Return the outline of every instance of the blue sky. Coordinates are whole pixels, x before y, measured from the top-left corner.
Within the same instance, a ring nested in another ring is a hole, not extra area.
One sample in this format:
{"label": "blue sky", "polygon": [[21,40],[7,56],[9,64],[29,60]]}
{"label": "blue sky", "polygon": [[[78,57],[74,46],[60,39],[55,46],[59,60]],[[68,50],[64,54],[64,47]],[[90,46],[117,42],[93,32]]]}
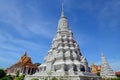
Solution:
{"label": "blue sky", "polygon": [[[0,0],[0,68],[4,68],[8,67],[17,62],[24,53],[26,50],[29,56],[31,56],[33,63],[38,62],[42,63],[43,60],[47,53],[50,48],[52,40],[55,35],[56,34],[58,21],[60,17],[61,13],[61,0]],[[120,0],[64,0],[65,14],[67,16],[69,23],[71,29],[74,34],[74,37],[78,43],[80,47],[82,53],[87,59],[90,65],[93,61],[97,64],[101,64],[101,52],[103,52],[114,71],[116,71],[120,70],[120,9]]]}

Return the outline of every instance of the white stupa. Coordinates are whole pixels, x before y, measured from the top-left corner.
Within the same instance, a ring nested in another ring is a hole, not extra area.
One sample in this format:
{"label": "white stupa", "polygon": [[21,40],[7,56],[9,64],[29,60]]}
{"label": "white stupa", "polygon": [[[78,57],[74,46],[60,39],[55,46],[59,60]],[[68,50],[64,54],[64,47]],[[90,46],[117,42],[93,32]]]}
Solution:
{"label": "white stupa", "polygon": [[58,23],[58,29],[56,34],[52,42],[52,45],[49,51],[48,52],[47,56],[44,58],[44,62],[39,66],[39,72],[37,72],[33,75],[29,76],[28,74],[25,78],[26,80],[30,80],[32,78],[38,78],[39,80],[43,80],[47,77],[54,77],[54,76],[58,78],[61,77],[62,79],[63,80],[67,80],[65,79],[72,80],[100,80],[100,76],[99,78],[98,76],[93,74],[90,72],[90,68],[88,66],[88,62],[86,58],[84,57],[80,51],[79,45],[77,43],[73,37],[73,34],[69,27],[69,24],[67,19],[65,15],[64,14],[64,9],[62,5],[62,13]]}
{"label": "white stupa", "polygon": [[107,61],[104,55],[102,53],[101,60],[102,58],[101,71],[101,76],[103,77],[112,78],[116,78],[115,74]]}

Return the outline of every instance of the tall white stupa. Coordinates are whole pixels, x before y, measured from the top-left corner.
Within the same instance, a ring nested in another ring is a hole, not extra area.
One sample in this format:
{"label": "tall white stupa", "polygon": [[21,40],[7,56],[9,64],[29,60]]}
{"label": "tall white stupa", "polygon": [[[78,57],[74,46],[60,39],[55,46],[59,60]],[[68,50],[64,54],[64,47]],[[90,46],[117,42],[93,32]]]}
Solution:
{"label": "tall white stupa", "polygon": [[31,75],[27,75],[25,78],[26,80],[30,80],[32,78],[38,78],[39,80],[43,80],[48,77],[57,77],[57,78],[61,77],[62,79],[63,80],[67,80],[65,79],[70,80],[100,80],[101,78],[96,75],[91,73],[90,70],[90,68],[88,66],[88,62],[86,58],[84,57],[80,51],[79,45],[77,43],[73,36],[73,34],[70,28],[69,29],[69,24],[67,19],[65,15],[64,14],[64,8],[62,5],[62,11],[61,16],[58,22],[58,27],[57,32],[52,42],[52,44],[50,50],[49,50],[47,55],[44,59],[44,61],[39,67],[39,71],[35,73],[36,74],[29,76]]}

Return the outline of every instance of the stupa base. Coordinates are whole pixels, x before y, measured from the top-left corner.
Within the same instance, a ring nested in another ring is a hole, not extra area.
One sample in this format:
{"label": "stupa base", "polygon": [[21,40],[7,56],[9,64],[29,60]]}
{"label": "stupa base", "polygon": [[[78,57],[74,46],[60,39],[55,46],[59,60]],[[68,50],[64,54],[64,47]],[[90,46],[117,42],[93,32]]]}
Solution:
{"label": "stupa base", "polygon": [[39,75],[27,75],[26,77],[25,75],[25,80],[30,80],[34,78],[36,78],[40,80],[46,80],[44,79],[50,80],[55,77],[56,78],[59,80],[102,80],[102,78],[98,76],[86,76],[72,75],[67,75],[63,76],[51,75],[45,75],[47,76]]}

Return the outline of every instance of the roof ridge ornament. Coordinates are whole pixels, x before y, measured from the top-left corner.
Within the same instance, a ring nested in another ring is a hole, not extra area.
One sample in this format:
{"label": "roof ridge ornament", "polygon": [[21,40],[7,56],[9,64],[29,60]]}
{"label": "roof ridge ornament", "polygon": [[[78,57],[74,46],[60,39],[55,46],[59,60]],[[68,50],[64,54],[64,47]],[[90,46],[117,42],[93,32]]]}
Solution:
{"label": "roof ridge ornament", "polygon": [[24,56],[27,56],[27,51],[25,51]]}

